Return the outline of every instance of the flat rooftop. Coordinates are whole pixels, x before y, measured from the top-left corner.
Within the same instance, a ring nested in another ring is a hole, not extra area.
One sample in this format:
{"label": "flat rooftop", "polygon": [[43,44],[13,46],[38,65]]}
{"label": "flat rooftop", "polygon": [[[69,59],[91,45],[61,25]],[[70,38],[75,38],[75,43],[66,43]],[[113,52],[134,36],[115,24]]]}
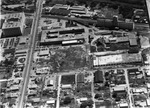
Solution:
{"label": "flat rooftop", "polygon": [[20,24],[22,23],[18,22],[12,22],[10,23],[4,23],[3,25],[3,29],[10,28],[20,27]]}
{"label": "flat rooftop", "polygon": [[100,56],[95,56],[93,62],[94,66],[105,65],[110,65],[115,64],[126,63],[141,62],[142,60],[142,58],[140,54],[136,53],[137,54],[131,54],[125,53],[123,54],[110,55]]}
{"label": "flat rooftop", "polygon": [[11,14],[6,14],[5,17],[5,22],[3,24],[2,29],[12,28],[19,27],[23,24],[25,20],[25,16],[24,13],[15,13]]}
{"label": "flat rooftop", "polygon": [[20,19],[24,17],[24,13],[13,13],[11,14],[6,14],[5,17],[6,20],[13,18],[19,18]]}
{"label": "flat rooftop", "polygon": [[131,46],[134,46],[138,45],[137,41],[137,37],[133,36],[129,36],[131,35],[124,37],[114,37],[106,38],[105,41],[107,43],[112,43],[110,42],[118,43],[125,42],[129,42]]}
{"label": "flat rooftop", "polygon": [[[82,27],[69,27],[71,28],[60,29],[48,30],[44,30],[42,31],[41,42],[52,42],[61,41],[73,39],[83,39],[84,37],[84,28]],[[74,34],[78,32],[80,34]]]}
{"label": "flat rooftop", "polygon": [[50,14],[54,15],[58,15],[67,16],[70,12],[70,10],[61,9],[57,8],[53,8],[50,10]]}

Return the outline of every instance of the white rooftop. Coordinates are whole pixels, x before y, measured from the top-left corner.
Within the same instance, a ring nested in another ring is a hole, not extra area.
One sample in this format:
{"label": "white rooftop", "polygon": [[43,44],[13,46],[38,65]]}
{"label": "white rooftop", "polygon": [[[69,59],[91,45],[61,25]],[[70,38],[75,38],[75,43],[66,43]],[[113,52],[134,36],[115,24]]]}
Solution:
{"label": "white rooftop", "polygon": [[125,90],[125,87],[123,86],[118,86],[113,88],[115,92],[116,91],[121,91]]}
{"label": "white rooftop", "polygon": [[121,108],[122,107],[128,106],[128,103],[121,103],[119,104]]}
{"label": "white rooftop", "polygon": [[120,63],[125,63],[134,62],[141,61],[141,59],[142,59],[140,54],[131,54],[126,53],[122,54],[110,55],[100,56],[96,56],[98,55],[94,56],[94,60],[93,61],[94,66],[99,65],[115,64]]}
{"label": "white rooftop", "polygon": [[38,55],[41,56],[45,55],[49,55],[49,49],[44,49],[46,50],[40,50]]}
{"label": "white rooftop", "polygon": [[147,101],[147,105],[150,106],[150,98],[145,101]]}
{"label": "white rooftop", "polygon": [[47,104],[54,104],[55,102],[55,100],[49,100],[48,99]]}
{"label": "white rooftop", "polygon": [[63,83],[62,88],[72,88],[72,85],[70,84],[64,84]]}
{"label": "white rooftop", "polygon": [[145,88],[134,88],[132,89],[134,93],[138,93],[142,92],[147,93],[147,89]]}
{"label": "white rooftop", "polygon": [[15,13],[11,14],[6,14],[5,17],[5,22],[3,24],[2,29],[12,28],[19,27],[24,24],[25,18],[25,17],[24,13]]}

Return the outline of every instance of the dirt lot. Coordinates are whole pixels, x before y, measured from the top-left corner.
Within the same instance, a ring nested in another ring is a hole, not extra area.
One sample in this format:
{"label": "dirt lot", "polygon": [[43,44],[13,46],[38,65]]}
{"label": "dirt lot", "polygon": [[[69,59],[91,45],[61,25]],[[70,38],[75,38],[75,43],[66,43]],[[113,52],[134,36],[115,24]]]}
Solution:
{"label": "dirt lot", "polygon": [[59,49],[56,50],[51,52],[50,64],[52,68],[53,73],[54,72],[59,72],[71,70],[75,70],[80,68],[80,69],[84,67],[88,67],[88,64],[86,60],[86,54],[87,56],[85,49],[79,46],[75,47],[67,47]]}

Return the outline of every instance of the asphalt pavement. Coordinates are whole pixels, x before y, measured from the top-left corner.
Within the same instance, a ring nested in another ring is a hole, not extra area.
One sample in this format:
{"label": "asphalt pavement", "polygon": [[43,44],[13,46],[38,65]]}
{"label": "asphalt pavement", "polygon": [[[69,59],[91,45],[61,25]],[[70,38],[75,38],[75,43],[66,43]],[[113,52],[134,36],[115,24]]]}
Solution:
{"label": "asphalt pavement", "polygon": [[130,92],[131,91],[129,82],[127,69],[123,69],[125,70],[125,78],[127,86],[127,89],[129,101],[130,108],[133,108],[132,100],[132,96]]}
{"label": "asphalt pavement", "polygon": [[30,75],[30,72],[32,68],[33,55],[34,53],[36,37],[38,28],[39,20],[41,16],[42,2],[42,0],[37,0],[37,6],[34,18],[33,27],[32,32],[31,30],[31,34],[29,48],[27,56],[27,60],[25,68],[25,69],[24,73],[25,71],[23,78],[24,76],[23,84],[21,89],[21,93],[19,98],[19,102],[18,103],[17,108],[23,108],[26,100],[25,101],[26,93],[27,89]]}
{"label": "asphalt pavement", "polygon": [[58,84],[57,91],[57,95],[56,108],[59,108],[60,99],[59,94],[60,96],[61,83],[61,75],[59,75]]}

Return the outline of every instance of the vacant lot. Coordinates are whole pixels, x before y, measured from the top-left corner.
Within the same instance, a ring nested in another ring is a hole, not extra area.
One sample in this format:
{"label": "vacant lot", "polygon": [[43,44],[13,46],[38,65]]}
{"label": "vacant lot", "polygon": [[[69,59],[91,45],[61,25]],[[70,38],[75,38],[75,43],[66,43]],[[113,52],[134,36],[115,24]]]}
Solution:
{"label": "vacant lot", "polygon": [[52,71],[55,72],[61,72],[71,70],[75,70],[81,68],[79,69],[86,67],[88,67],[88,62],[86,60],[86,54],[87,56],[85,49],[81,47],[66,47],[68,48],[64,48],[58,49],[54,51],[52,52],[54,53],[51,52],[50,64],[52,68]]}
{"label": "vacant lot", "polygon": [[63,75],[62,78],[61,83],[64,84],[75,84],[75,75]]}

